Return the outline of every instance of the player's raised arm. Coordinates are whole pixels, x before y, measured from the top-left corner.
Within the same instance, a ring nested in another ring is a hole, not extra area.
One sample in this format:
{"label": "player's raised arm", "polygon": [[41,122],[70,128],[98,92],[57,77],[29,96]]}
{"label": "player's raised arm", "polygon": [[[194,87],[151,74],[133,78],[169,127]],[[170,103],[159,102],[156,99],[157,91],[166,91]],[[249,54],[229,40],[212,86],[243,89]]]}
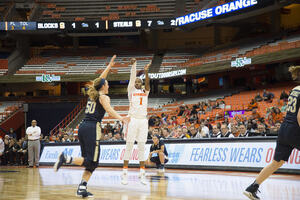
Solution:
{"label": "player's raised arm", "polygon": [[151,65],[151,63],[147,64],[144,68],[145,76],[145,90],[149,92],[150,90],[150,79],[148,73],[149,68]]}
{"label": "player's raised arm", "polygon": [[132,58],[131,61],[132,66],[131,69],[130,74],[130,78],[128,86],[128,89],[127,89],[129,93],[133,88],[134,90],[134,86],[136,77],[136,62],[137,62],[135,58]]}
{"label": "player's raised arm", "polygon": [[101,73],[100,78],[102,78],[106,79],[107,76],[110,71],[111,67],[113,67],[115,63],[114,62],[114,61],[116,57],[116,55],[115,55],[111,58],[110,62],[104,71]]}

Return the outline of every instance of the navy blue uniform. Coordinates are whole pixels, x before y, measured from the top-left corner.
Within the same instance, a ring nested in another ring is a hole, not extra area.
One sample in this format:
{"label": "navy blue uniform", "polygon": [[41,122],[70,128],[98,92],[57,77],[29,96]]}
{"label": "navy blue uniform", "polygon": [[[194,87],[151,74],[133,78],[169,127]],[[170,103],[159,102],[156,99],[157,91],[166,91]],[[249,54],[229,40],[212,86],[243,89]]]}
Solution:
{"label": "navy blue uniform", "polygon": [[300,128],[297,119],[297,115],[299,110],[300,104],[300,86],[296,86],[291,92],[289,96],[288,101],[287,113],[283,123],[282,124],[279,131],[275,153],[274,160],[278,161],[279,162],[281,160],[288,161],[290,155],[293,149],[296,148],[300,151]]}
{"label": "navy blue uniform", "polygon": [[[150,152],[156,151],[157,150],[161,150],[161,146],[164,146],[165,162],[166,164],[168,161],[168,153],[165,145],[163,141],[161,139],[157,145],[153,144],[152,144],[150,148]],[[153,153],[152,156],[150,159],[151,162],[156,163],[157,167],[158,166],[161,164],[158,154],[154,155]]]}
{"label": "navy blue uniform", "polygon": [[81,149],[82,157],[86,158],[85,159],[85,162],[92,162],[96,165],[98,164],[100,152],[100,142],[99,144],[101,137],[101,128],[100,124],[105,114],[105,110],[101,104],[100,105],[99,98],[95,102],[89,99],[88,100],[85,111],[85,117],[82,123],[80,124],[78,132],[79,140]]}

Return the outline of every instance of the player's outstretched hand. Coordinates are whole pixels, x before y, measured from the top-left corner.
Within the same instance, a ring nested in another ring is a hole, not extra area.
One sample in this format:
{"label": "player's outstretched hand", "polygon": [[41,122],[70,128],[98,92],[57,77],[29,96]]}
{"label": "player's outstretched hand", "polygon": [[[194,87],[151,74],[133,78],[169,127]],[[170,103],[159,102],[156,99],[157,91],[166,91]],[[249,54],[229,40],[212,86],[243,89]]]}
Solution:
{"label": "player's outstretched hand", "polygon": [[115,63],[114,60],[116,59],[116,55],[114,55],[111,59],[109,64],[112,68],[113,67]]}
{"label": "player's outstretched hand", "polygon": [[135,58],[131,58],[130,63],[132,66],[135,62],[136,64],[136,59]]}
{"label": "player's outstretched hand", "polygon": [[128,116],[124,117],[123,117],[121,121],[124,123],[128,124],[130,121],[130,117]]}
{"label": "player's outstretched hand", "polygon": [[144,66],[144,71],[148,71],[148,70],[152,63],[150,61],[150,63]]}

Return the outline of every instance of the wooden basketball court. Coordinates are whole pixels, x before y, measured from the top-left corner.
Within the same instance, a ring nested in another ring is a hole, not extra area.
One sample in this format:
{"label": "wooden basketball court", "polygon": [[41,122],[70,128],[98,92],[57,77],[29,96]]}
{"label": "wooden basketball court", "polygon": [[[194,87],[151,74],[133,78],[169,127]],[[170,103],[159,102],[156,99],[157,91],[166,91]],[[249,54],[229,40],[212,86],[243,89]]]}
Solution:
{"label": "wooden basketball court", "polygon": [[[248,199],[241,194],[245,188],[254,180],[256,173],[212,171],[167,170],[164,174],[159,174],[153,169],[147,170],[147,185],[142,185],[139,181],[137,169],[129,169],[128,185],[122,185],[120,176],[122,172],[120,168],[98,168],[93,175],[88,185],[88,190],[94,194],[94,199],[103,200],[158,200],[201,199],[206,200],[211,199],[228,199],[233,200]],[[78,183],[80,182],[83,169],[75,167],[65,167],[61,169],[56,173],[49,167],[32,168],[16,167],[0,167],[0,199],[6,200],[27,199],[63,200],[78,199],[75,195]],[[265,200],[300,200],[300,175],[275,174],[261,186],[259,196]]]}

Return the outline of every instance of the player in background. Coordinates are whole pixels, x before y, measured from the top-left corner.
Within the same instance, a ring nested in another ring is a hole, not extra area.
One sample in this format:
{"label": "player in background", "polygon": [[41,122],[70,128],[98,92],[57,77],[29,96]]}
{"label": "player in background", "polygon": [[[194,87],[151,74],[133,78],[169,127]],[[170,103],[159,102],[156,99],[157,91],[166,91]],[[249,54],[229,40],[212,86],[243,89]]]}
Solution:
{"label": "player in background", "polygon": [[146,162],[146,165],[152,166],[156,166],[160,173],[163,173],[164,171],[164,166],[168,161],[168,153],[165,145],[163,141],[164,140],[161,140],[159,135],[155,135],[152,137],[153,143],[150,147],[150,150],[148,158]]}
{"label": "player in background", "polygon": [[148,107],[148,97],[150,90],[150,80],[148,74],[148,70],[151,63],[144,67],[145,77],[145,89],[142,88],[143,83],[142,79],[136,76],[136,59],[132,59],[131,62],[132,66],[131,69],[130,80],[128,86],[129,110],[129,114],[130,120],[125,131],[124,136],[126,143],[126,148],[124,156],[124,160],[122,178],[122,184],[128,184],[128,165],[129,161],[135,141],[137,141],[138,145],[138,156],[140,164],[140,179],[142,184],[146,184],[145,171],[145,160],[144,156],[145,150],[145,145],[147,140],[148,132],[147,105]]}
{"label": "player in background", "polygon": [[57,171],[64,164],[72,164],[86,167],[85,168],[81,182],[78,187],[77,196],[82,197],[92,197],[93,195],[87,191],[87,184],[94,170],[97,168],[99,159],[100,151],[100,141],[102,137],[100,124],[106,112],[113,117],[124,122],[126,121],[126,118],[122,118],[110,105],[110,99],[107,95],[109,86],[106,78],[110,70],[114,63],[116,56],[114,55],[111,60],[109,64],[99,77],[92,81],[92,85],[88,85],[88,89],[87,93],[89,97],[86,107],[85,113],[85,117],[82,123],[80,124],[78,132],[80,145],[81,149],[81,157],[68,157],[62,152],[59,156],[57,161],[54,166],[54,170]]}
{"label": "player in background", "polygon": [[[288,104],[287,113],[285,118],[280,128],[277,141],[275,152],[274,159],[271,164],[267,165],[259,174],[256,179],[251,185],[247,187],[244,193],[249,199],[253,200],[257,200],[261,199],[257,196],[257,192],[260,185],[289,159],[290,155],[294,148],[300,149],[300,108],[299,110],[300,104],[300,85],[299,85],[293,89],[290,94],[288,100]],[[296,67],[290,67],[290,71],[292,74],[292,78],[298,82],[300,81],[300,66]]]}

